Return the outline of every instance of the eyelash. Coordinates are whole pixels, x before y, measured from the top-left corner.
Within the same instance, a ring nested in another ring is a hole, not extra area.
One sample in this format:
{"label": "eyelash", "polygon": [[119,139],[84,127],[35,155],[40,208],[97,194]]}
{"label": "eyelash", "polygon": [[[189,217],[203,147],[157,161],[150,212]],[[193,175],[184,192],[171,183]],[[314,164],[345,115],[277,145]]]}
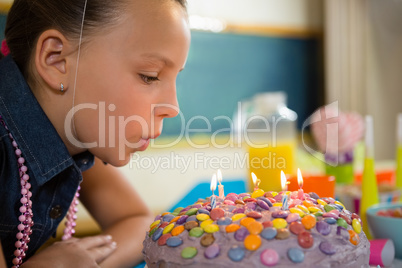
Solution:
{"label": "eyelash", "polygon": [[143,74],[139,74],[140,78],[147,84],[151,84],[152,82],[159,81],[158,77],[154,77],[145,75]]}

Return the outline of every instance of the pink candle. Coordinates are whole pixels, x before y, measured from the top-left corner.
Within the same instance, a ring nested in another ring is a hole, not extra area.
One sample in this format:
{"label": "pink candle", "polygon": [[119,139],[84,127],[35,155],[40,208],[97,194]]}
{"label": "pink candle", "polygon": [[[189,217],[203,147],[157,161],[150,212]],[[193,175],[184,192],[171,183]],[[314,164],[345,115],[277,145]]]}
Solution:
{"label": "pink candle", "polygon": [[298,188],[298,199],[303,200],[304,200],[304,192],[302,188],[303,186],[303,180],[302,175],[300,169],[298,169],[297,172],[297,176],[298,184],[300,188],[299,190]]}
{"label": "pink candle", "polygon": [[218,187],[219,194],[219,198],[220,198],[224,199],[225,195],[224,197],[224,187],[221,183],[222,179],[222,174],[219,168],[217,174],[219,184]]}

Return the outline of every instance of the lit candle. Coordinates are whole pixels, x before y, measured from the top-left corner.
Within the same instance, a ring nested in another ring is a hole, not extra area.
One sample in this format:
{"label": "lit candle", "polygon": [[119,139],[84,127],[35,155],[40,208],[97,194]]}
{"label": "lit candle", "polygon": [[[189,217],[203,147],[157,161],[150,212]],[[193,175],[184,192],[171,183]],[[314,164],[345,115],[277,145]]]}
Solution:
{"label": "lit candle", "polygon": [[254,191],[251,196],[253,198],[257,198],[263,196],[265,194],[264,190],[258,188],[259,185],[261,181],[258,179],[256,175],[252,172],[251,174],[254,185]]}
{"label": "lit candle", "polygon": [[302,188],[303,186],[303,180],[301,172],[299,168],[298,167],[297,174],[297,178],[298,184],[300,188],[299,190],[298,188],[298,199],[303,200],[304,200],[304,192]]}
{"label": "lit candle", "polygon": [[224,187],[221,183],[222,179],[222,174],[220,170],[221,169],[218,169],[217,174],[218,181],[219,183],[218,187],[219,193],[219,198],[223,198],[222,199],[225,197],[224,194]]}
{"label": "lit candle", "polygon": [[251,173],[251,174],[254,186],[254,191],[257,190],[260,183],[261,182],[260,179],[258,179],[256,175],[252,172]]}
{"label": "lit candle", "polygon": [[282,170],[281,172],[281,184],[283,193],[282,194],[282,210],[288,210],[288,195],[286,194],[287,188],[287,179],[284,172]]}
{"label": "lit candle", "polygon": [[211,201],[211,209],[214,209],[216,206],[216,195],[215,197],[214,192],[216,188],[217,180],[215,172],[212,177],[211,184],[210,183],[210,188],[212,192]]}

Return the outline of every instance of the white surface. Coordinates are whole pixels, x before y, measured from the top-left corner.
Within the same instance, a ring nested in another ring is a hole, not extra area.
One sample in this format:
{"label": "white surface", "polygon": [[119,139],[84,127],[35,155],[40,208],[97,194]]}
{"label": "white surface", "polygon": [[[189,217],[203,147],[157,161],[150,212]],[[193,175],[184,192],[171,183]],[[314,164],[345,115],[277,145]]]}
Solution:
{"label": "white surface", "polygon": [[211,183],[212,174],[216,172],[220,168],[223,176],[222,185],[230,178],[244,178],[247,174],[247,168],[243,164],[244,157],[246,152],[239,148],[227,148],[223,150],[214,148],[199,149],[183,148],[173,148],[169,149],[151,149],[134,155],[132,161],[126,166],[120,169],[128,178],[152,211],[159,212],[168,208],[182,199],[193,187],[201,182]]}

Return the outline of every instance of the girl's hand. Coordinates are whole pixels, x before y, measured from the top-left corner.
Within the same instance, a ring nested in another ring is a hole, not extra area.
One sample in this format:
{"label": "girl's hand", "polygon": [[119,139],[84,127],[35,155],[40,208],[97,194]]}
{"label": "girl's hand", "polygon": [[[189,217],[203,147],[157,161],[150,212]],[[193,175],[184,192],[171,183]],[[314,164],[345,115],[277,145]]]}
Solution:
{"label": "girl's hand", "polygon": [[57,242],[35,255],[25,262],[21,267],[25,268],[36,267],[34,268],[49,267],[70,267],[74,268],[81,267],[99,267],[98,264],[107,258],[116,248],[116,243],[112,241],[111,236],[100,235],[96,236],[79,239],[77,238],[72,238],[66,241]]}

